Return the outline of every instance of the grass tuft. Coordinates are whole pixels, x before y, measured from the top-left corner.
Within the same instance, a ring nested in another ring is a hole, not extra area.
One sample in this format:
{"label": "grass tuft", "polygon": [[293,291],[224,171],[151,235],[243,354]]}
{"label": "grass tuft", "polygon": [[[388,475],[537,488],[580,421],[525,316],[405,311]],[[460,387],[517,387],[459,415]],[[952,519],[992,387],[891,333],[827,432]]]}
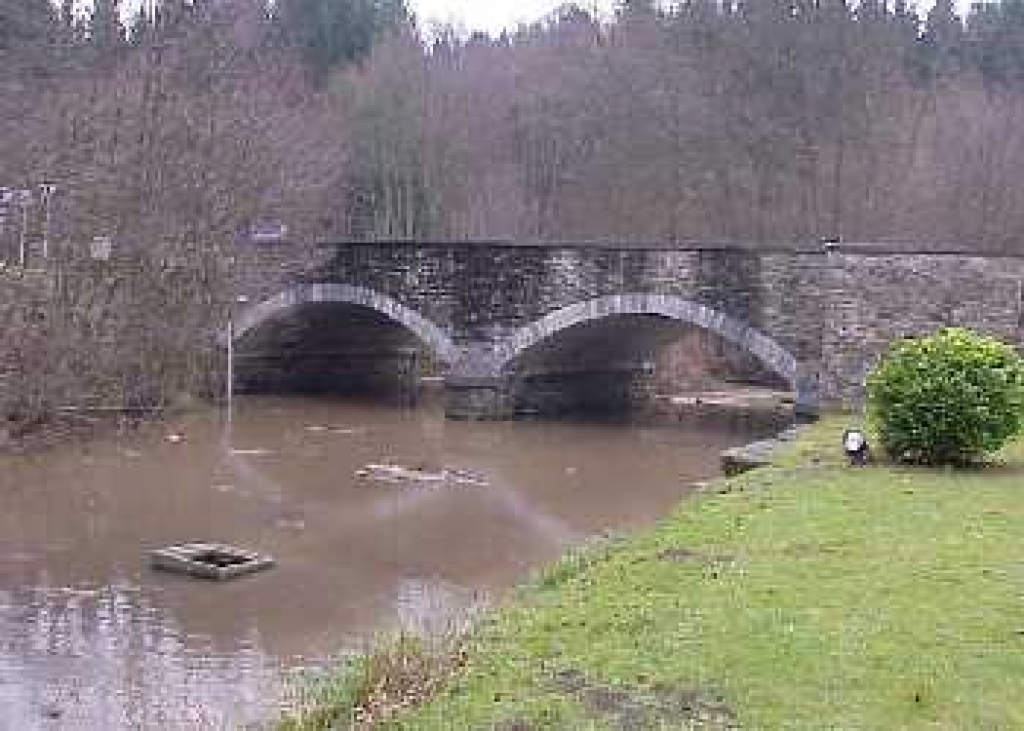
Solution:
{"label": "grass tuft", "polygon": [[443,683],[465,664],[465,655],[458,638],[426,639],[403,634],[378,643],[367,653],[351,657],[344,667],[327,677],[310,683],[292,716],[280,723],[280,731],[327,731],[335,729],[370,729],[382,724],[395,716],[416,707],[435,695]]}

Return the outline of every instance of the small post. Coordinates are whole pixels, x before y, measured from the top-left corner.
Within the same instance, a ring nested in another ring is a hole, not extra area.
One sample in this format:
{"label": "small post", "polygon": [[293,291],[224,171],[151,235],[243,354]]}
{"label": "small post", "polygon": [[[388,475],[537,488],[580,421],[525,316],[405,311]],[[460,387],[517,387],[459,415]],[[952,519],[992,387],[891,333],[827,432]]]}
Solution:
{"label": "small post", "polygon": [[20,201],[22,216],[22,222],[19,240],[19,264],[22,269],[26,266],[27,258],[27,241],[29,217],[30,198],[23,192]]}
{"label": "small post", "polygon": [[226,418],[229,429],[233,419],[233,403],[235,372],[235,350],[234,346],[235,334],[234,312],[233,308],[237,305],[246,305],[250,299],[244,295],[236,297],[228,314],[226,351],[227,349],[227,362],[226,405],[227,411]]}
{"label": "small post", "polygon": [[416,348],[411,355],[409,384],[411,389],[410,398],[410,406],[415,409],[419,403],[419,393],[421,368],[420,361],[420,351]]}
{"label": "small post", "polygon": [[234,330],[233,315],[229,314],[227,329],[227,378],[226,389],[227,411],[227,420],[230,425],[233,415],[233,395],[234,373]]}
{"label": "small post", "polygon": [[49,238],[51,218],[51,206],[52,198],[56,190],[56,186],[48,183],[41,185],[43,194],[44,212],[44,217],[42,235],[42,255],[44,259],[48,259],[49,255]]}

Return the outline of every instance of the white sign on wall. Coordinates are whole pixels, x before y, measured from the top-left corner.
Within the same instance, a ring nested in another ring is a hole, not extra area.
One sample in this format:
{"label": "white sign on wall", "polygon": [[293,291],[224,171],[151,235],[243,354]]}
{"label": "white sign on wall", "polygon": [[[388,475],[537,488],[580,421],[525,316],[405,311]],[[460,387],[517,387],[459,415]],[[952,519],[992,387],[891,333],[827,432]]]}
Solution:
{"label": "white sign on wall", "polygon": [[112,252],[112,239],[108,236],[95,236],[92,240],[90,246],[90,254],[92,259],[98,261],[108,261]]}

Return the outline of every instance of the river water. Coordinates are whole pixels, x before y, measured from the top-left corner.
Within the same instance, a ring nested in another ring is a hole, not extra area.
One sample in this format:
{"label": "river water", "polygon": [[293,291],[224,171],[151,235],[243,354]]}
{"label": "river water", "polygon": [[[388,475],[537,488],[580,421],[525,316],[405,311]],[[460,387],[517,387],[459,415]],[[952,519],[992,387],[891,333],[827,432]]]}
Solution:
{"label": "river water", "polygon": [[[592,535],[650,525],[688,493],[691,484],[718,472],[718,452],[750,436],[734,431],[607,424],[446,422],[436,409],[409,411],[327,400],[253,399],[240,401],[229,429],[218,413],[192,414],[149,433],[94,442],[32,456],[0,459],[0,730],[223,729],[259,722],[275,714],[286,679],[299,669],[324,667],[335,652],[360,646],[376,633],[401,626],[430,631],[473,609]],[[218,585],[156,572],[147,566],[147,550],[192,541],[226,542],[273,555],[276,569]],[[447,468],[466,471],[472,480],[379,482],[356,474],[368,464],[399,465],[431,473]]]}

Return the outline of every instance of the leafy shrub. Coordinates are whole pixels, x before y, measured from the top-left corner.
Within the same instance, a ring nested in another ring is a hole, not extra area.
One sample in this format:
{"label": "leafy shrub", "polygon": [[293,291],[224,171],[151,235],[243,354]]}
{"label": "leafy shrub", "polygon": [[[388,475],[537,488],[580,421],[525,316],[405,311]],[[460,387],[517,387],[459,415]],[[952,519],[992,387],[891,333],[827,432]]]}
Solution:
{"label": "leafy shrub", "polygon": [[1012,347],[995,339],[957,328],[950,328],[927,337],[903,341],[893,346],[869,378],[868,393],[872,419],[887,453],[896,460],[932,465],[943,464],[964,465],[1000,448],[1024,427],[1024,361]]}

